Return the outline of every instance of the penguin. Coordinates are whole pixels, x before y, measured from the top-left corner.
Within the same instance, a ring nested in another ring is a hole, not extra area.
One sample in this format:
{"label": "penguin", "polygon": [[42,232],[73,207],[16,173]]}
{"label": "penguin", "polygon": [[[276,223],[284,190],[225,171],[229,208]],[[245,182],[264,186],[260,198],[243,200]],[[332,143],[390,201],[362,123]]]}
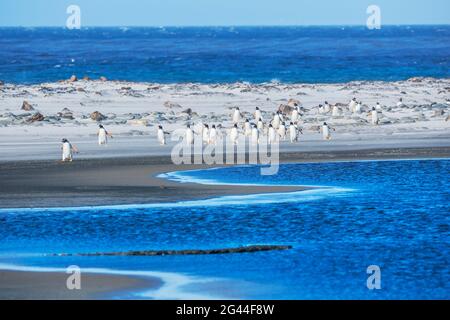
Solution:
{"label": "penguin", "polygon": [[188,145],[193,145],[194,143],[194,133],[189,124],[188,123],[185,133],[185,143]]}
{"label": "penguin", "polygon": [[268,133],[268,143],[271,144],[276,142],[276,133],[275,129],[272,124],[269,124]]}
{"label": "penguin", "polygon": [[232,119],[233,123],[235,124],[239,123],[241,119],[241,115],[240,112],[239,107],[236,107],[233,112]]}
{"label": "penguin", "polygon": [[331,138],[330,131],[332,128],[328,126],[328,125],[325,121],[322,126],[322,132],[324,141],[325,140],[330,140]]}
{"label": "penguin", "polygon": [[358,114],[361,113],[362,106],[362,102],[358,102],[355,107],[354,109],[354,113]]}
{"label": "penguin", "polygon": [[61,145],[62,155],[62,161],[64,162],[68,161],[71,162],[73,161],[73,153],[77,153],[78,152],[77,148],[70,143],[66,138],[64,138],[61,140],[62,146]]}
{"label": "penguin", "polygon": [[168,135],[169,133],[164,131],[162,125],[158,125],[157,135],[158,141],[160,144],[161,145],[165,145],[166,143],[165,137],[166,133]]}
{"label": "penguin", "polygon": [[323,107],[323,112],[325,113],[329,113],[331,109],[331,108],[328,102],[326,100]]}
{"label": "penguin", "polygon": [[375,107],[373,107],[370,113],[371,117],[371,121],[372,125],[377,125],[379,124],[378,113]]}
{"label": "penguin", "polygon": [[296,126],[295,126],[293,122],[290,122],[289,130],[290,142],[293,143],[297,141],[298,141],[298,130]]}
{"label": "penguin", "polygon": [[356,98],[354,96],[350,102],[348,106],[349,111],[353,113],[354,111],[355,113],[355,108],[357,104]]}
{"label": "penguin", "polygon": [[281,120],[280,113],[281,112],[277,111],[274,116],[272,121],[272,125],[274,129],[278,130],[278,129],[280,125]]}
{"label": "penguin", "polygon": [[248,119],[247,118],[244,124],[244,133],[246,137],[249,137],[251,135],[252,131],[252,127]]}
{"label": "penguin", "polygon": [[324,109],[322,104],[319,104],[318,107],[318,114],[320,114],[324,113]]}
{"label": "penguin", "polygon": [[285,140],[286,134],[286,129],[285,122],[282,122],[278,129],[278,133],[280,137],[280,140]]}
{"label": "penguin", "polygon": [[335,117],[339,116],[339,108],[335,105],[333,105],[332,110],[332,116]]}
{"label": "penguin", "polygon": [[238,144],[238,138],[239,136],[237,124],[234,124],[234,125],[231,130],[230,134],[230,138],[233,144],[236,145]]}
{"label": "penguin", "polygon": [[259,132],[256,125],[254,124],[253,124],[251,132],[251,141],[252,145],[258,145],[259,143]]}
{"label": "penguin", "polygon": [[256,107],[254,114],[254,118],[256,122],[257,121],[261,118],[262,118],[262,115],[260,110],[259,107]]}
{"label": "penguin", "polygon": [[292,111],[291,116],[291,121],[295,123],[298,122],[299,118],[299,111],[297,106],[296,105]]}
{"label": "penguin", "polygon": [[401,98],[399,98],[399,101],[397,103],[397,107],[402,107],[406,105],[403,103],[403,99]]}
{"label": "penguin", "polygon": [[381,111],[382,110],[381,106],[379,102],[377,102],[376,105],[376,107],[375,107],[377,111]]}
{"label": "penguin", "polygon": [[264,124],[262,120],[262,118],[259,118],[257,122],[257,126],[258,130],[260,130],[262,133],[264,129]]}
{"label": "penguin", "polygon": [[209,141],[210,133],[209,126],[208,124],[204,124],[203,130],[202,133],[202,139],[203,143],[207,144]]}
{"label": "penguin", "polygon": [[97,132],[98,138],[98,144],[101,145],[105,145],[107,144],[107,140],[108,136],[112,137],[113,136],[109,134],[101,123],[99,126],[98,134]]}
{"label": "penguin", "polygon": [[218,132],[217,131],[216,126],[213,124],[210,130],[209,135],[209,144],[216,145]]}

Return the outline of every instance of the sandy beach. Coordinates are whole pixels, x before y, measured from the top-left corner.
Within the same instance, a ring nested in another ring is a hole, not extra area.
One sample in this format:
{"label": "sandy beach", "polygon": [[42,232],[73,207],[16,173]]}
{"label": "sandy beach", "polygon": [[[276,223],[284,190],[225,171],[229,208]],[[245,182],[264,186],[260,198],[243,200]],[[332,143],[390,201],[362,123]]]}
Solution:
{"label": "sandy beach", "polygon": [[69,274],[54,272],[38,272],[8,271],[0,270],[0,300],[72,300],[95,299],[111,299],[122,297],[127,297],[126,292],[131,290],[134,292],[158,288],[162,284],[160,280],[156,278],[140,278],[115,275],[97,274],[82,274],[80,290],[69,290],[66,286],[66,281]]}
{"label": "sandy beach", "polygon": [[[354,82],[343,84],[300,84],[292,85],[273,83],[255,85],[243,83],[210,85],[206,84],[164,84],[82,80],[32,85],[3,84],[0,89],[0,208],[67,207],[154,203],[213,198],[225,195],[254,194],[305,190],[305,187],[204,185],[192,183],[178,183],[156,177],[161,173],[212,167],[207,165],[173,165],[169,155],[175,142],[170,140],[166,146],[159,146],[156,140],[156,126],[161,123],[168,132],[199,122],[222,125],[224,132],[230,125],[230,112],[233,107],[239,106],[244,116],[251,119],[255,106],[261,107],[265,123],[270,121],[273,112],[290,99],[301,100],[301,120],[299,124],[304,133],[296,143],[281,142],[280,162],[348,161],[382,159],[450,158],[450,136],[449,105],[450,79],[419,79],[397,82]],[[0,271],[0,299],[98,299],[111,297],[118,292],[161,286],[161,279],[145,279],[115,275],[88,274],[82,291],[68,291],[64,286],[65,274],[52,272],[44,273],[12,271]],[[59,163],[61,137],[67,138],[81,150],[72,163]],[[114,136],[106,147],[99,147],[96,140],[97,122],[103,123]],[[323,141],[317,127],[325,121],[336,128],[331,141]],[[339,106],[339,115],[318,114],[317,105],[326,101]],[[376,126],[370,124],[367,113],[377,102],[381,103],[380,124]],[[355,96],[363,102],[363,113],[353,114],[347,110],[347,103]],[[97,110],[101,115],[101,120],[92,116]],[[30,110],[21,110],[25,100]],[[397,105],[399,98],[403,98],[404,105]]]}

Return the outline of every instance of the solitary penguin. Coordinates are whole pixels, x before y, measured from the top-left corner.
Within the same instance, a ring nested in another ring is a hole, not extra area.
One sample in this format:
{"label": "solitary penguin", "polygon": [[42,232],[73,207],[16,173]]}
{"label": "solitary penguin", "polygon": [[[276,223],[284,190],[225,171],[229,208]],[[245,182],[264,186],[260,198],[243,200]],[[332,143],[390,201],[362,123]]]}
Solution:
{"label": "solitary penguin", "polygon": [[257,121],[261,118],[262,118],[262,115],[260,110],[259,107],[256,107],[254,114],[254,118],[256,122]]}
{"label": "solitary penguin", "polygon": [[406,105],[403,103],[403,99],[401,97],[397,103],[397,107],[402,107]]}
{"label": "solitary penguin", "polygon": [[194,143],[194,133],[189,124],[188,123],[185,133],[185,143],[188,145],[193,145]]}
{"label": "solitary penguin", "polygon": [[322,132],[324,141],[325,140],[330,140],[331,138],[330,129],[331,131],[331,129],[335,131],[335,129],[330,127],[325,121],[322,126]]}
{"label": "solitary penguin", "polygon": [[376,107],[373,107],[370,113],[371,117],[372,126],[373,125],[378,125],[379,123],[378,113],[376,109],[374,108]]}
{"label": "solitary penguin", "polygon": [[268,143],[271,144],[276,142],[276,133],[275,129],[272,124],[269,124],[268,133]]}
{"label": "solitary penguin", "polygon": [[163,129],[162,125],[158,125],[157,135],[158,141],[161,144],[159,145],[164,145],[166,144],[165,135],[169,135],[169,132],[165,132]]}
{"label": "solitary penguin", "polygon": [[236,107],[233,112],[232,119],[233,123],[235,124],[239,123],[241,119],[241,115],[240,112],[239,107]]}
{"label": "solitary penguin", "polygon": [[77,153],[78,151],[79,150],[66,139],[64,137],[61,142],[62,142],[61,151],[62,149],[62,161],[65,162],[67,161],[72,162],[73,160],[73,153]]}
{"label": "solitary penguin", "polygon": [[99,127],[98,134],[97,132],[98,138],[98,144],[101,145],[106,145],[107,143],[107,139],[108,137],[112,137],[112,135],[108,132],[106,130],[102,124],[100,124]]}

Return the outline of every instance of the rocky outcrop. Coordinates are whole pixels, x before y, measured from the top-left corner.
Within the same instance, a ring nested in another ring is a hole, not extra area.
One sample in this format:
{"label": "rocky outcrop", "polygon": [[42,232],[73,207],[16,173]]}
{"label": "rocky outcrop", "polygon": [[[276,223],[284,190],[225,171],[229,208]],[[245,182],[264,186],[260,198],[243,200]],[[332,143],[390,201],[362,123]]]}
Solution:
{"label": "rocky outcrop", "polygon": [[36,122],[43,121],[45,117],[39,112],[37,112],[31,116],[27,121],[30,122]]}
{"label": "rocky outcrop", "polygon": [[33,111],[34,109],[32,105],[26,101],[23,101],[23,103],[21,109],[21,110],[28,111]]}
{"label": "rocky outcrop", "polygon": [[68,82],[75,82],[79,79],[74,75],[72,75],[68,80]]}
{"label": "rocky outcrop", "polygon": [[79,256],[152,256],[175,255],[196,255],[219,254],[244,253],[259,252],[263,251],[284,250],[292,249],[292,246],[288,245],[252,245],[250,246],[245,246],[232,248],[212,249],[204,249],[206,250],[198,249],[176,250],[147,250],[137,251],[115,252],[82,253],[74,254],[52,254],[58,256],[70,256],[74,255]]}
{"label": "rocky outcrop", "polygon": [[95,121],[102,121],[106,119],[107,119],[107,117],[101,113],[97,111],[95,111],[90,114],[90,118]]}

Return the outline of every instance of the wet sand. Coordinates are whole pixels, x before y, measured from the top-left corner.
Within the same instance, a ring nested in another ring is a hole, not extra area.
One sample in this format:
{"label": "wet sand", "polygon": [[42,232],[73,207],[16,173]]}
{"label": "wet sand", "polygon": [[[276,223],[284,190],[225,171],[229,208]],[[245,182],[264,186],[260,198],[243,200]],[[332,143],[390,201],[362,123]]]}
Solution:
{"label": "wet sand", "polygon": [[65,300],[98,299],[131,298],[127,294],[130,290],[134,292],[142,291],[160,287],[162,283],[158,278],[140,278],[115,275],[95,274],[81,274],[81,290],[69,290],[66,286],[66,282],[69,274],[53,272],[38,272],[8,271],[0,270],[0,300]]}
{"label": "wet sand", "polygon": [[[212,167],[205,165],[176,165],[172,164],[170,157],[164,156],[150,157],[95,159],[82,159],[69,163],[63,163],[56,161],[26,161],[0,162],[0,208],[46,207],[73,206],[85,206],[152,203],[211,198],[226,195],[232,195],[296,191],[306,189],[301,187],[255,186],[204,185],[193,183],[178,183],[155,177],[161,173],[182,170],[198,169]],[[435,147],[433,148],[404,148],[319,152],[296,152],[280,154],[280,162],[338,161],[380,159],[431,158],[450,158],[450,147]]]}

